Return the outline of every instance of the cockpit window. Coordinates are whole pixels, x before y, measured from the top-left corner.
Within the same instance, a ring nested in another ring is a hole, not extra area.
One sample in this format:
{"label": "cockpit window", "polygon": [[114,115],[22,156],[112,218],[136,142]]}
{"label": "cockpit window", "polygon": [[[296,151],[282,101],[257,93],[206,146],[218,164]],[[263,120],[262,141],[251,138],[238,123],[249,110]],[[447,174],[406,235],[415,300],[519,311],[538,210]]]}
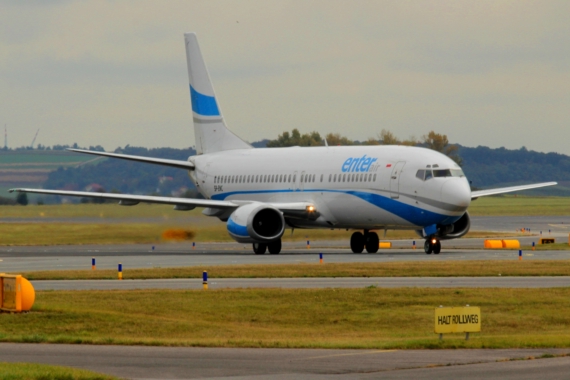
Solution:
{"label": "cockpit window", "polygon": [[464,172],[460,169],[436,169],[438,170],[433,170],[434,177],[464,177]]}
{"label": "cockpit window", "polygon": [[422,180],[424,180],[425,174],[425,170],[418,170],[416,174],[416,177]]}
{"label": "cockpit window", "polygon": [[434,177],[451,177],[451,171],[448,169],[436,169],[438,170],[433,170]]}
{"label": "cockpit window", "polygon": [[428,180],[432,178],[433,177],[432,170],[428,170],[430,169],[424,171],[426,172],[425,175],[425,180]]}

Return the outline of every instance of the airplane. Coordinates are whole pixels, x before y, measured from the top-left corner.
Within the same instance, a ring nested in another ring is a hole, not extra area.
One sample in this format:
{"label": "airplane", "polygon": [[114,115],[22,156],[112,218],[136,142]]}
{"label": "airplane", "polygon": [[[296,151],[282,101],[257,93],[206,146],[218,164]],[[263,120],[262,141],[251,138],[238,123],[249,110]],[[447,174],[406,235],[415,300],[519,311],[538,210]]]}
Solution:
{"label": "airplane", "polygon": [[425,254],[440,254],[441,240],[460,238],[470,230],[470,218],[467,210],[471,201],[480,197],[556,185],[556,182],[550,182],[485,190],[472,191],[465,175],[459,165],[443,154],[426,148],[405,146],[327,146],[313,147],[254,148],[228,129],[218,103],[195,33],[185,33],[185,39],[190,93],[197,154],[184,161],[163,159],[78,149],[68,149],[74,152],[169,166],[187,170],[193,183],[205,199],[200,199],[19,188],[8,191],[110,199],[118,201],[119,205],[132,206],[142,202],[174,205],[174,209],[183,211],[201,207],[205,215],[218,218],[226,223],[228,234],[239,243],[251,243],[255,254],[279,254],[282,247],[282,237],[286,229],[340,229],[355,230],[350,239],[350,247],[353,253],[377,253],[379,246],[379,237],[375,231],[400,230],[415,230],[424,241]]}

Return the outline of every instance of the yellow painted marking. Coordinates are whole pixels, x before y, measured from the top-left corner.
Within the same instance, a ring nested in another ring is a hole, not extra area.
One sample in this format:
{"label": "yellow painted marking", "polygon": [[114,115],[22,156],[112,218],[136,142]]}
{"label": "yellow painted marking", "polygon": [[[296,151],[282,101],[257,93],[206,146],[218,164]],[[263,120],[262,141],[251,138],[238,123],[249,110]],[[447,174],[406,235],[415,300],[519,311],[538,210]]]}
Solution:
{"label": "yellow painted marking", "polygon": [[380,350],[363,352],[353,353],[342,354],[338,354],[319,356],[309,357],[301,359],[298,360],[301,360],[316,359],[333,357],[348,356],[364,355],[380,353],[385,353],[399,351],[394,349],[395,350]]}

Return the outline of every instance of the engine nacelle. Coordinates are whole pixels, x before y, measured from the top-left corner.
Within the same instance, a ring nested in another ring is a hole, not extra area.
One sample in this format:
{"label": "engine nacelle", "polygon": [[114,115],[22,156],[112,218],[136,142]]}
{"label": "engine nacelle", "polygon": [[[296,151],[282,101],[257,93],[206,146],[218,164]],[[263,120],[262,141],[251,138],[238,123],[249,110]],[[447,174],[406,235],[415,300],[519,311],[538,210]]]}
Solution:
{"label": "engine nacelle", "polygon": [[283,215],[278,209],[261,203],[251,203],[239,207],[231,214],[227,222],[227,229],[230,236],[239,243],[269,243],[280,239],[284,232],[285,222]]}
{"label": "engine nacelle", "polygon": [[[446,225],[437,225],[437,232],[433,235],[441,240],[447,240],[452,239],[459,238],[463,236],[469,231],[470,227],[470,218],[468,212],[465,212],[458,220],[453,223]],[[420,231],[416,231],[422,238],[427,238],[422,230],[418,230]]]}

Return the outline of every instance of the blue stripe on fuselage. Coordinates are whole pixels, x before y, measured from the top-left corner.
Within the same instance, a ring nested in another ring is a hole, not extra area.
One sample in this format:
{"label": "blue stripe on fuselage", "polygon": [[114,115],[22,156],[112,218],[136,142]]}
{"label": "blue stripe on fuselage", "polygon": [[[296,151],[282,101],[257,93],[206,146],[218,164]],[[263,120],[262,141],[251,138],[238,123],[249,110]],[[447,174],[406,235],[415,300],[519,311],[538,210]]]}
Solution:
{"label": "blue stripe on fuselage", "polygon": [[[433,212],[392,199],[381,195],[362,191],[348,190],[312,189],[314,190],[305,190],[302,192],[331,192],[348,194],[357,197],[393,214],[417,226],[426,226],[436,224],[450,224],[458,220],[462,216],[452,216]],[[238,191],[212,195],[212,199],[219,200],[223,200],[232,195],[245,194],[280,193],[295,192],[294,190],[256,190],[254,191]]]}
{"label": "blue stripe on fuselage", "polygon": [[220,116],[220,114],[215,97],[202,94],[198,92],[190,85],[190,91],[192,107],[193,111],[198,114],[204,116]]}

